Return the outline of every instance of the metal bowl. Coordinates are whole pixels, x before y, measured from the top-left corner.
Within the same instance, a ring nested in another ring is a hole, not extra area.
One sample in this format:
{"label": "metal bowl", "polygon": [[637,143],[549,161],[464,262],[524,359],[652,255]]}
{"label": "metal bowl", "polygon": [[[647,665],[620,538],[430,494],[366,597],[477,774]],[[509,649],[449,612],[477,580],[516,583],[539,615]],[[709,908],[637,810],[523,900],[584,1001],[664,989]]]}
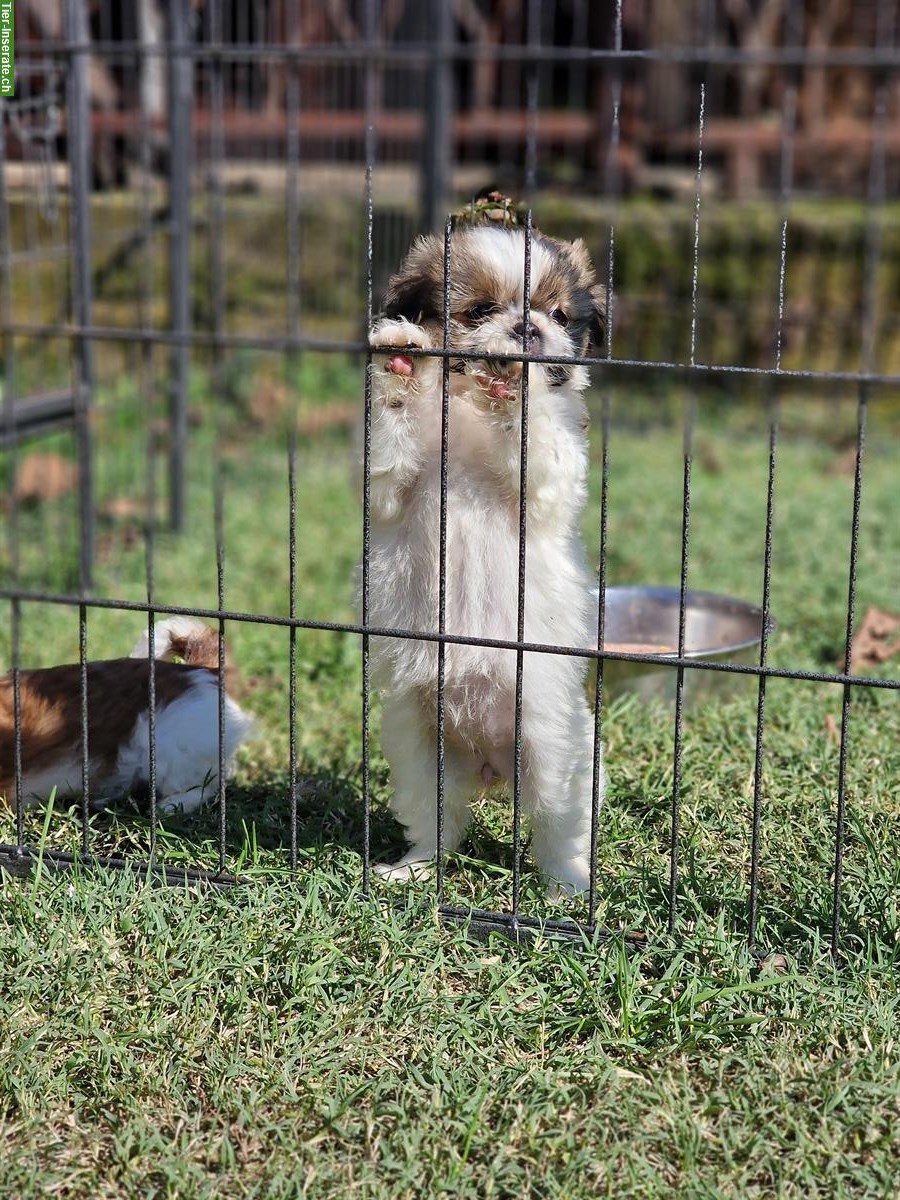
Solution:
{"label": "metal bowl", "polygon": [[[685,620],[685,657],[734,664],[758,662],[763,617],[760,608],[726,595],[690,590],[686,593]],[[609,587],[606,591],[604,648],[608,651],[677,655],[680,597],[679,588],[636,587]],[[676,667],[606,659],[604,669],[604,691],[608,698],[630,692],[675,703]],[[747,676],[736,673],[687,669],[684,674],[684,704],[732,694],[747,682]],[[775,628],[775,621],[770,617],[769,632]],[[595,603],[599,593],[594,589]]]}

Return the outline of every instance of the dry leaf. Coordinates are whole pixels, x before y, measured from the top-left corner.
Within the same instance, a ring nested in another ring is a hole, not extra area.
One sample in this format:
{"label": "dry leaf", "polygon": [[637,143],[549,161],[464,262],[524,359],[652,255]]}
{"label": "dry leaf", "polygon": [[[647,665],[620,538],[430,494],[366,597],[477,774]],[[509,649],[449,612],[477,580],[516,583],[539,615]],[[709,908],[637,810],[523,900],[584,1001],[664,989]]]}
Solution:
{"label": "dry leaf", "polygon": [[[864,669],[879,665],[900,653],[900,616],[871,606],[866,611],[860,624],[853,635],[851,643],[851,662],[853,670],[858,674]],[[846,660],[842,659],[840,665],[842,670],[846,670]]]}
{"label": "dry leaf", "polygon": [[14,500],[19,503],[35,503],[57,499],[75,489],[78,482],[78,470],[75,464],[57,453],[30,453],[18,464],[14,493]]}
{"label": "dry leaf", "polygon": [[[110,498],[99,510],[99,515],[104,518],[113,521],[146,520],[148,509],[147,499],[123,496]],[[163,516],[163,505],[158,501],[156,506],[158,519]]]}
{"label": "dry leaf", "polygon": [[825,718],[826,737],[838,743],[839,739],[838,727],[834,717],[831,713],[826,713]]}

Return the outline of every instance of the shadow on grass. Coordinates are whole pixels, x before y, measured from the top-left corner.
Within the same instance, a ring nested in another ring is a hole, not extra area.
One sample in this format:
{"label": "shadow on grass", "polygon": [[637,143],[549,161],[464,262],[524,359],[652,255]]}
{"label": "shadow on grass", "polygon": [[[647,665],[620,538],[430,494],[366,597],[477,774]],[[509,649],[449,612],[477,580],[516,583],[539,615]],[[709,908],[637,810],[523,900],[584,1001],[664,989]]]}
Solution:
{"label": "shadow on grass", "polygon": [[[284,772],[254,786],[228,788],[223,841],[225,870],[238,873],[284,873],[290,865],[292,843],[302,870],[333,876],[356,871],[347,856],[361,864],[365,851],[366,825],[358,776],[335,768],[301,776],[297,785],[296,824],[292,833],[289,785]],[[648,939],[665,935],[668,913],[668,839],[664,821],[653,821],[655,832],[648,838],[644,794],[630,793],[613,797],[610,804],[639,817],[636,828],[601,825],[598,850],[598,922],[604,929],[633,931]],[[841,924],[842,945],[872,956],[891,946],[896,958],[900,867],[857,814],[851,813],[847,831],[847,862]],[[682,837],[677,895],[678,926],[683,934],[744,942],[748,933],[749,871],[745,856],[699,850],[685,829]],[[781,878],[768,859],[763,863],[757,950],[823,955],[829,943],[833,889],[826,846],[817,880],[812,883],[804,870]],[[492,909],[506,909],[513,864],[512,844],[505,831],[509,797],[497,795],[487,805],[475,805],[463,853],[448,860],[448,902]],[[217,871],[219,860],[220,811],[214,803],[185,818],[172,816],[160,821],[157,861],[165,866]],[[99,857],[125,857],[138,864],[150,856],[150,821],[131,801],[91,818],[91,852]],[[377,762],[372,769],[372,802],[368,831],[371,863],[394,861],[406,847],[403,830],[385,806],[386,773]],[[528,914],[587,918],[583,903],[576,902],[559,912],[548,910],[541,885],[523,843],[523,863]],[[76,807],[59,817],[75,842],[80,828]],[[864,883],[857,860],[863,852],[867,865],[880,863],[882,870]],[[27,841],[37,845],[39,831],[35,827]]]}
{"label": "shadow on grass", "polygon": [[[229,785],[226,795],[223,850],[229,870],[236,863],[278,867],[289,865],[292,844],[300,855],[313,861],[339,847],[363,855],[365,851],[366,821],[359,780],[326,771],[298,776],[296,791],[296,819],[293,823],[289,781],[283,774],[248,787]],[[172,815],[160,816],[160,825],[165,831],[166,858],[176,856],[187,865],[207,866],[211,848],[219,846],[222,814],[214,801],[188,816]],[[104,841],[104,834],[118,842],[129,841],[128,854],[136,854],[142,842],[149,851],[149,817],[147,806],[130,799],[96,818],[95,830]],[[403,830],[385,808],[374,801],[370,807],[369,842],[372,862],[398,856],[404,847]]]}
{"label": "shadow on grass", "polygon": [[[292,844],[306,867],[317,868],[333,863],[335,852],[347,851],[363,859],[366,847],[366,819],[359,778],[326,770],[298,776],[296,792],[296,824],[292,832],[290,787],[287,776],[282,773],[250,786],[229,785],[226,796],[223,848],[226,870],[240,872],[251,866],[278,870],[290,866]],[[159,816],[159,858],[167,864],[214,871],[221,837],[219,807],[213,801],[189,816]],[[92,847],[98,856],[126,856],[137,861],[150,855],[150,824],[148,804],[132,797],[92,817]],[[403,830],[384,802],[385,782],[375,770],[368,826],[370,863],[395,861],[408,846]],[[460,857],[470,868],[477,863],[489,864],[493,875],[513,872],[513,849],[510,840],[496,834],[476,809]],[[451,859],[448,865],[452,875],[459,865]],[[527,853],[527,841],[523,837],[523,853]]]}

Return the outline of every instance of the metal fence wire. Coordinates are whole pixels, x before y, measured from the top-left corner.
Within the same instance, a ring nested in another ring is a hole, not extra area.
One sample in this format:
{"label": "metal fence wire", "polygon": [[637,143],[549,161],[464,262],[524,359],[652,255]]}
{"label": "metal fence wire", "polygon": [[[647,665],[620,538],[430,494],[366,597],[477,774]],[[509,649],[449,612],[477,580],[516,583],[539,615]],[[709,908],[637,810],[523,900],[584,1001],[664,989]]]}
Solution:
{"label": "metal fence wire", "polygon": [[[0,216],[7,555],[0,596],[8,605],[14,706],[15,842],[0,846],[0,866],[22,872],[39,856],[64,866],[80,860],[129,867],[175,881],[236,882],[227,842],[224,649],[229,625],[248,622],[287,631],[289,760],[283,800],[291,815],[286,864],[299,875],[298,814],[300,810],[298,634],[309,629],[358,638],[362,657],[360,768],[363,844],[362,894],[372,894],[371,639],[433,642],[437,651],[436,902],[443,917],[520,936],[536,929],[581,937],[596,927],[606,667],[616,661],[662,665],[675,675],[667,893],[669,932],[679,932],[686,680],[695,672],[742,675],[757,682],[746,925],[751,948],[758,942],[768,680],[830,685],[842,699],[832,828],[833,868],[829,936],[835,955],[841,946],[849,735],[853,696],[864,689],[899,689],[900,679],[854,674],[858,551],[868,414],[873,397],[898,391],[900,375],[878,361],[878,338],[894,318],[876,311],[884,210],[898,177],[898,10],[887,0],[852,6],[849,36],[811,39],[820,9],[801,0],[783,0],[770,42],[743,39],[716,4],[681,5],[677,38],[657,6],[582,0],[407,4],[376,0],[336,3],[145,0],[128,16],[115,5],[64,0],[60,6],[18,4],[17,96],[3,103]],[[600,395],[599,591],[596,648],[537,644],[525,641],[529,375],[522,372],[517,631],[509,640],[477,638],[446,630],[450,360],[473,358],[450,345],[451,202],[477,173],[491,171],[530,205],[524,221],[524,347],[514,362],[589,368]],[[214,453],[216,603],[203,606],[158,603],[155,573],[163,499],[165,523],[178,532],[191,524],[190,475],[195,454],[188,402],[192,364],[209,369],[215,395],[226,395],[234,357],[252,350],[277,357],[288,367],[310,352],[364,359],[361,609],[358,622],[313,619],[299,602],[302,454],[292,433],[287,452],[290,575],[288,611],[278,614],[229,608],[224,511],[228,472],[219,436]],[[370,623],[372,352],[360,332],[372,324],[384,280],[416,230],[444,226],[443,341],[439,348],[408,353],[438,359],[442,371],[439,600],[436,629],[380,628]],[[785,386],[808,392],[855,388],[857,406],[844,661],[840,671],[792,669],[769,663],[773,544],[781,401]],[[756,663],[714,662],[687,653],[686,624],[697,394],[709,384],[754,384],[769,409],[765,526],[760,532],[762,640]],[[661,383],[685,388],[677,653],[604,649],[610,463],[615,454],[611,389]],[[524,911],[522,892],[523,669],[527,655],[572,655],[596,663],[590,886],[583,920]],[[452,645],[485,646],[516,654],[511,900],[502,913],[448,902],[444,870],[445,652]],[[163,819],[157,810],[155,620],[166,615],[195,615],[215,624],[220,650],[217,864],[174,868],[162,856]],[[149,637],[150,822],[146,854],[109,856],[96,848],[91,821],[88,673],[91,615],[111,609],[142,617]],[[20,681],[23,609],[37,605],[63,606],[77,615],[80,673],[81,843],[73,854],[29,844],[23,790]],[[785,360],[789,234],[796,188],[810,189],[836,156],[854,160],[839,186],[866,203],[861,319],[850,335],[856,356],[837,371]],[[585,359],[534,353],[528,346],[532,249],[542,191],[561,163],[573,169],[572,193],[603,204],[607,253],[599,273],[610,296],[604,347]],[[165,389],[166,473],[160,480],[154,451],[125,469],[141,479],[146,598],[98,594],[93,585],[97,535],[96,449],[105,432],[96,407],[99,357],[133,373],[142,399]],[[619,314],[634,298],[616,292],[619,201],[646,176],[657,184],[671,167],[693,211],[686,338],[671,355],[620,352]],[[753,185],[779,225],[778,288],[767,297],[769,360],[721,361],[701,356],[704,223],[718,199],[708,173],[739,189]],[[226,198],[245,163],[274,166],[284,216],[285,318],[282,328],[235,323],[226,258]],[[16,481],[23,445],[52,431],[70,430],[78,465],[77,520],[57,533],[63,546],[78,538],[78,564],[65,586],[24,569],[29,531]],[[312,179],[323,206],[348,177],[362,200],[363,221],[344,248],[348,274],[361,270],[359,299],[332,328],[316,322],[316,281],[303,284],[304,228]],[[133,314],[97,318],[107,231],[98,227],[97,196],[128,181],[132,206]],[[859,80],[868,112],[845,135],[827,122],[811,137],[806,88],[810,76]],[[22,279],[39,262],[67,300],[57,317]],[[381,171],[415,200],[391,220],[378,199]],[[37,203],[39,223],[27,201],[24,222],[11,216],[14,189]],[[672,110],[644,87],[652,71],[665,83]],[[758,117],[740,113],[752,75]],[[205,295],[197,295],[197,256],[205,256]]]}

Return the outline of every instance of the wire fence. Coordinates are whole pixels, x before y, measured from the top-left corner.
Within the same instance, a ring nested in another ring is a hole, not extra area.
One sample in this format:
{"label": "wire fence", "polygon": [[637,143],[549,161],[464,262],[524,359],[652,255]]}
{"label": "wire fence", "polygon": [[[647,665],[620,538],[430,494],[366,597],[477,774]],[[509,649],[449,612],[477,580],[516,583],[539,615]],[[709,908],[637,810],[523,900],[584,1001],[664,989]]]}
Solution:
{"label": "wire fence", "polygon": [[[697,5],[694,42],[639,44],[629,4],[521,4],[511,41],[464,40],[451,4],[419,5],[404,34],[384,35],[387,8],[375,0],[331,8],[353,28],[340,39],[311,40],[306,5],[140,5],[140,28],[92,13],[85,0],[64,0],[55,29],[17,43],[17,97],[3,106],[0,202],[3,284],[3,445],[7,492],[7,560],[0,598],[9,604],[16,842],[0,846],[0,863],[12,870],[43,859],[99,861],[185,879],[235,882],[227,835],[225,642],[229,624],[247,623],[285,630],[288,640],[287,866],[299,873],[298,813],[302,805],[299,741],[298,634],[306,629],[355,636],[361,645],[360,778],[364,896],[372,893],[371,639],[409,640],[436,645],[435,897],[442,915],[518,935],[537,928],[576,935],[596,932],[606,673],[617,662],[665,666],[675,677],[666,903],[670,933],[680,929],[685,683],[694,672],[754,679],[756,701],[746,925],[750,945],[758,939],[769,679],[831,685],[841,694],[829,934],[834,953],[840,949],[852,697],[862,689],[900,689],[900,679],[854,672],[859,534],[869,407],[874,396],[897,393],[900,377],[890,351],[897,318],[882,302],[884,216],[897,176],[897,4],[878,0],[848,44],[809,45],[809,5],[786,2],[777,39],[761,47],[723,44],[714,5]],[[585,358],[532,352],[526,332],[522,361],[517,620],[513,637],[481,638],[446,629],[451,363],[476,359],[450,344],[452,222],[443,218],[472,165],[505,175],[534,208],[524,221],[524,327],[529,329],[532,252],[548,161],[562,162],[576,137],[585,171],[573,190],[602,204],[609,310],[604,347]],[[358,622],[304,616],[300,599],[298,487],[303,468],[295,432],[287,446],[289,596],[287,612],[246,611],[227,605],[225,413],[212,413],[216,602],[204,605],[160,603],[155,572],[162,502],[175,532],[191,525],[192,456],[191,373],[202,363],[215,396],[228,396],[233,358],[250,350],[280,359],[287,381],[303,355],[352,356],[364,362],[361,608]],[[372,325],[382,284],[416,228],[444,227],[442,345],[408,354],[441,363],[441,417],[438,605],[436,627],[418,630],[371,624],[372,353],[361,330]],[[770,663],[772,562],[784,388],[810,390],[855,388],[857,409],[843,666],[840,670],[795,669]],[[594,647],[532,643],[525,639],[529,365],[589,368],[600,391],[600,476],[597,641]],[[697,658],[687,647],[696,396],[711,381],[753,381],[767,405],[768,451],[758,658],[750,663]],[[685,385],[677,645],[665,653],[609,649],[605,643],[613,390],[663,380]],[[523,672],[527,655],[567,655],[594,664],[590,887],[583,921],[523,911]],[[511,901],[503,912],[454,905],[445,896],[445,654],[463,644],[515,654]],[[858,323],[848,336],[854,357],[840,369],[790,358],[786,291],[797,180],[814,187],[816,162],[842,152],[833,127],[811,134],[802,99],[810,71],[856,72],[867,104],[864,165],[846,175],[846,191],[866,198]],[[631,298],[620,286],[620,204],[635,182],[634,74],[647,66],[679,66],[677,93],[693,114],[693,128],[672,133],[680,190],[690,204],[689,289],[673,307],[688,335],[679,352],[645,357],[620,334]],[[214,622],[218,639],[217,862],[209,869],[167,866],[160,851],[164,821],[157,804],[155,620],[164,615],[193,615]],[[148,852],[125,857],[98,852],[92,835],[88,706],[91,615],[110,610],[143,616],[149,641]],[[38,848],[27,839],[20,690],[23,608],[58,605],[78,614],[82,842],[75,854]],[[777,287],[759,302],[768,311],[767,354],[732,360],[703,354],[705,234],[719,200],[707,179],[745,180],[751,170],[777,228]],[[94,590],[98,509],[98,374],[108,379],[125,365],[133,371],[145,416],[137,438],[145,456],[124,469],[138,479],[146,594],[138,599]],[[283,212],[284,314],[244,317],[230,298],[228,208],[235,186],[227,171],[248,158],[278,165],[277,205]],[[70,428],[77,469],[77,518],[58,532],[60,543],[78,545],[77,570],[66,586],[29,566],[33,532],[17,481],[24,442]],[[304,286],[304,263],[322,206],[334,204],[332,175],[309,201],[326,141],[341,145],[363,219],[350,224],[339,271],[358,274],[346,323],[317,321],[321,281]],[[98,187],[120,169],[134,176],[128,193],[130,309],[98,320],[106,259]],[[745,129],[722,125],[733,79],[765,71],[779,114],[734,168]],[[412,158],[416,205],[392,223],[379,197],[379,173]],[[476,89],[496,121],[480,135],[461,120]],[[155,426],[161,392],[166,468],[160,477]],[[65,295],[64,313],[53,317],[45,300],[49,282]],[[420,109],[413,137],[399,118],[412,103]],[[554,98],[562,89],[570,102],[554,126]],[[118,78],[121,86],[104,109],[97,96]],[[487,22],[494,7],[462,4]],[[199,256],[205,294],[197,295]]]}

